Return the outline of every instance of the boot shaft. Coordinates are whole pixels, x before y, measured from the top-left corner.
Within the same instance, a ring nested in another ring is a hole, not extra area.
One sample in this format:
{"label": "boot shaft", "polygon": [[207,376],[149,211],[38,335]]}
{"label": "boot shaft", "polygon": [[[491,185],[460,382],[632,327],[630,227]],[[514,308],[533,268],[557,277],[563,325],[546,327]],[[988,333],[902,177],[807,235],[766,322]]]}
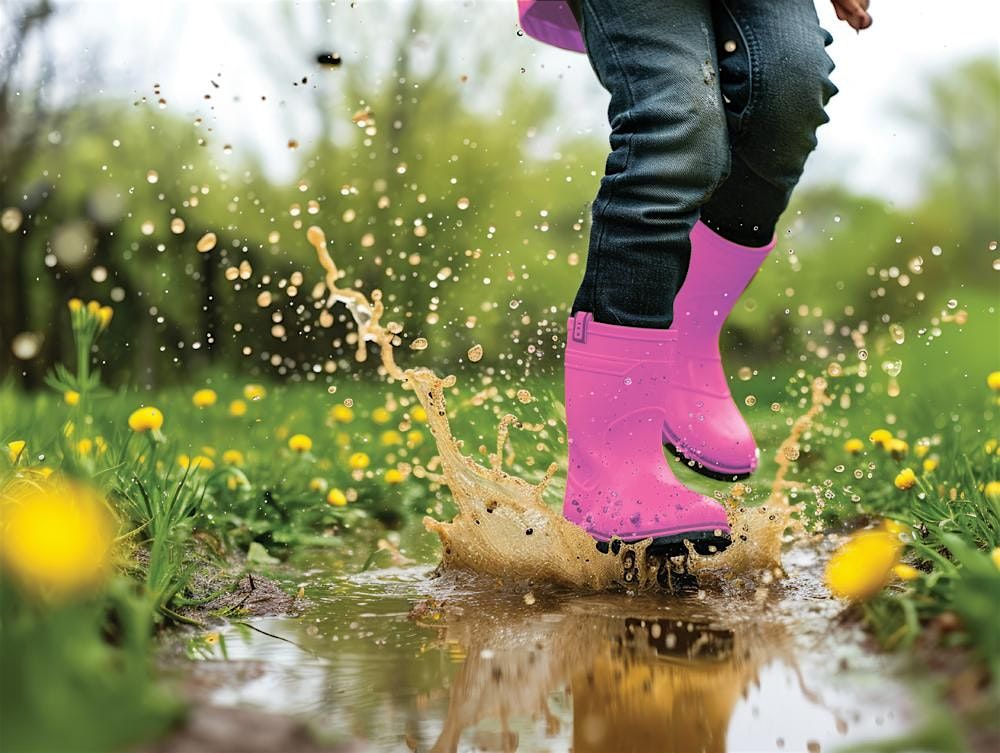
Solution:
{"label": "boot shaft", "polygon": [[717,337],[727,317],[775,245],[775,240],[765,246],[756,248],[743,246],[724,239],[699,220],[691,231],[691,257],[687,275],[674,301],[674,317],[671,329],[694,333],[706,338]]}

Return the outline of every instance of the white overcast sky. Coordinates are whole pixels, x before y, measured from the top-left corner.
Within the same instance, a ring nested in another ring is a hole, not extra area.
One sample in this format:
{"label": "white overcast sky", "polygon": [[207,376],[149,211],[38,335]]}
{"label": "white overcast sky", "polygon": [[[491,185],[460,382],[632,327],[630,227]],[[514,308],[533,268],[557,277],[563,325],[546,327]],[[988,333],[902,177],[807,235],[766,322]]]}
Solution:
{"label": "white overcast sky", "polygon": [[[206,115],[218,141],[260,152],[269,171],[277,177],[294,178],[286,144],[291,129],[302,143],[318,136],[318,124],[306,109],[295,109],[296,98],[306,94],[290,86],[293,72],[317,76],[312,58],[318,48],[329,47],[343,54],[345,65],[363,64],[379,71],[379,41],[402,34],[409,0],[347,0],[286,3],[301,21],[300,43],[273,33],[283,4],[264,0],[121,2],[95,0],[91,2],[58,2],[62,12],[50,36],[63,64],[83,71],[99,57],[109,91],[127,96],[151,95],[153,82],[160,83],[172,112]],[[821,22],[836,38],[829,51],[838,66],[832,77],[840,90],[827,109],[833,121],[820,129],[820,146],[808,164],[804,183],[834,179],[903,203],[912,197],[912,178],[922,162],[920,144],[893,111],[898,104],[918,101],[925,77],[973,54],[1000,55],[1000,2],[996,0],[872,0],[873,26],[859,35],[836,19],[828,0],[816,0]],[[606,98],[583,55],[556,50],[516,35],[515,0],[427,0],[448,19],[436,33],[448,34],[459,66],[478,46],[495,45],[504,51],[503,64],[521,68],[558,98],[566,115],[560,128],[606,138]],[[212,91],[210,78],[223,84],[212,100],[216,110],[209,112],[201,95]],[[288,67],[288,79],[278,82],[273,74],[275,56]],[[472,80],[488,98],[489,82]],[[268,104],[260,104],[260,94],[268,94]]]}

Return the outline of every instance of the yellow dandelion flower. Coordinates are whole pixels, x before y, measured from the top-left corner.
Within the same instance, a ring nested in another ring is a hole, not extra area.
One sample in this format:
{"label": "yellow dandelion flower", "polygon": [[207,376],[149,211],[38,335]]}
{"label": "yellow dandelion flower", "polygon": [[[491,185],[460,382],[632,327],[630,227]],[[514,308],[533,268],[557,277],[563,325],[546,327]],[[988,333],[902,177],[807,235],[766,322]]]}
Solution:
{"label": "yellow dandelion flower", "polygon": [[243,394],[246,399],[252,401],[258,401],[263,399],[267,393],[265,387],[259,384],[246,384],[243,389]]}
{"label": "yellow dandelion flower", "polygon": [[115,524],[103,499],[92,489],[65,481],[50,480],[9,488],[0,505],[0,554],[5,567],[24,587],[41,595],[64,596],[85,591],[102,582],[110,571],[111,550],[115,533]]}
{"label": "yellow dandelion flower", "polygon": [[869,441],[884,448],[886,448],[888,444],[893,438],[891,433],[885,429],[877,429],[870,434]]}
{"label": "yellow dandelion flower", "polygon": [[300,453],[308,452],[312,448],[313,444],[312,439],[307,435],[299,433],[294,435],[289,438],[288,443],[289,448],[294,451]]}
{"label": "yellow dandelion flower", "polygon": [[233,491],[237,490],[240,486],[240,481],[237,477],[233,475],[229,475],[226,479],[226,485],[229,490]]}
{"label": "yellow dandelion flower", "polygon": [[217,394],[213,389],[207,388],[196,390],[192,397],[192,402],[196,407],[201,408],[209,407],[213,405],[217,402]]}
{"label": "yellow dandelion flower", "polygon": [[151,430],[156,432],[162,427],[164,420],[164,416],[160,410],[151,406],[136,409],[128,418],[128,426],[135,432],[140,433]]}
{"label": "yellow dandelion flower", "polygon": [[245,460],[243,453],[241,451],[234,449],[228,449],[222,455],[222,460],[226,465],[241,466],[244,464]]}
{"label": "yellow dandelion flower", "polygon": [[426,410],[421,406],[419,405],[410,410],[410,416],[413,421],[420,423],[426,423],[427,419],[427,415]]}
{"label": "yellow dandelion flower", "polygon": [[418,430],[415,429],[408,432],[406,436],[407,440],[407,445],[412,448],[420,445],[424,440],[424,435]]}
{"label": "yellow dandelion flower", "polygon": [[328,483],[325,478],[315,477],[310,480],[309,485],[309,489],[314,492],[322,493],[326,491],[328,487]]}
{"label": "yellow dandelion flower", "polygon": [[903,469],[896,476],[894,480],[894,485],[901,490],[910,490],[916,483],[916,476],[914,472],[911,468],[908,467]]}
{"label": "yellow dandelion flower", "polygon": [[989,499],[996,502],[1000,502],[1000,481],[991,481],[985,484],[984,491],[985,496]]}
{"label": "yellow dandelion flower", "polygon": [[886,448],[894,458],[901,459],[905,456],[909,448],[908,444],[904,440],[897,438],[893,438],[888,443]]}
{"label": "yellow dandelion flower", "polygon": [[76,444],[76,449],[79,454],[83,456],[88,456],[92,452],[94,445],[93,441],[88,438],[82,438]]}
{"label": "yellow dandelion flower", "polygon": [[852,438],[844,442],[844,450],[852,454],[858,454],[862,452],[864,448],[864,444],[860,439]]}
{"label": "yellow dandelion flower", "polygon": [[388,484],[393,485],[401,483],[403,479],[403,474],[397,469],[393,468],[387,470],[384,475],[384,481]]}
{"label": "yellow dandelion flower", "polygon": [[71,298],[67,303],[69,310],[73,313],[79,312],[83,309],[84,305],[81,299],[77,298]]}
{"label": "yellow dandelion flower", "polygon": [[349,457],[349,467],[356,470],[360,470],[368,467],[370,463],[370,458],[365,452],[356,452]]}
{"label": "yellow dandelion flower", "polygon": [[21,456],[25,454],[26,448],[26,440],[15,440],[7,443],[9,460],[13,463],[16,463]]}
{"label": "yellow dandelion flower", "polygon": [[937,469],[939,465],[938,459],[932,457],[930,458],[925,458],[923,461],[922,466],[925,473],[930,473]]}
{"label": "yellow dandelion flower", "polygon": [[377,424],[383,424],[387,423],[391,420],[392,416],[391,412],[387,409],[383,407],[377,407],[372,412],[371,416],[373,421]]}
{"label": "yellow dandelion flower", "polygon": [[343,491],[338,488],[332,488],[327,495],[327,503],[333,506],[341,507],[347,505],[347,498]]}
{"label": "yellow dandelion flower", "polygon": [[99,322],[100,329],[106,329],[109,325],[113,317],[113,309],[109,306],[101,306],[96,313],[96,317]]}
{"label": "yellow dandelion flower", "polygon": [[108,445],[105,439],[101,436],[97,436],[94,441],[97,452],[100,455],[104,454],[108,449]]}
{"label": "yellow dandelion flower", "polygon": [[856,601],[863,601],[877,594],[887,582],[893,567],[897,564],[902,545],[896,536],[886,530],[865,530],[854,535],[834,553],[826,568],[826,584],[835,597]]}
{"label": "yellow dandelion flower", "polygon": [[380,441],[383,446],[390,446],[399,445],[403,443],[402,435],[397,430],[387,430],[381,434]]}
{"label": "yellow dandelion flower", "polygon": [[905,563],[901,563],[893,566],[893,574],[902,581],[911,581],[916,579],[920,576],[920,571],[913,567]]}
{"label": "yellow dandelion flower", "polygon": [[66,390],[63,395],[65,403],[70,406],[78,406],[81,397],[79,392],[74,390]]}
{"label": "yellow dandelion flower", "polygon": [[914,447],[914,452],[917,458],[924,458],[929,453],[931,448],[930,441],[926,439],[920,439]]}
{"label": "yellow dandelion flower", "polygon": [[215,464],[212,459],[204,455],[196,455],[189,458],[186,454],[178,455],[178,462],[182,467],[186,469],[209,471],[215,469]]}
{"label": "yellow dandelion flower", "polygon": [[353,420],[354,416],[354,412],[352,408],[342,404],[337,404],[332,407],[329,413],[332,420],[339,423],[347,423]]}
{"label": "yellow dandelion flower", "polygon": [[86,305],[86,309],[89,314],[94,317],[97,317],[100,310],[101,306],[99,302],[95,300],[89,300]]}
{"label": "yellow dandelion flower", "polygon": [[983,450],[987,455],[991,455],[997,452],[1000,452],[1000,442],[996,439],[989,439],[984,443]]}
{"label": "yellow dandelion flower", "polygon": [[217,632],[209,632],[204,637],[204,642],[208,645],[214,645],[218,643],[220,639],[220,634]]}
{"label": "yellow dandelion flower", "polygon": [[990,373],[987,377],[987,384],[991,390],[996,391],[1000,391],[1000,371],[995,371]]}
{"label": "yellow dandelion flower", "polygon": [[231,416],[236,417],[240,417],[245,415],[247,411],[247,403],[240,399],[236,399],[230,402],[228,411]]}

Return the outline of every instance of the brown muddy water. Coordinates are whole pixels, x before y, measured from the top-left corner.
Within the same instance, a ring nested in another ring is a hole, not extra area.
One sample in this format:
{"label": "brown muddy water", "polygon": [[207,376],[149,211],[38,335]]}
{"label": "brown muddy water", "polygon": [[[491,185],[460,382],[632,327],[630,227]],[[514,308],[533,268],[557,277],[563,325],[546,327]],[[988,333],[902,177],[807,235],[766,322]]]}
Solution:
{"label": "brown muddy water", "polygon": [[313,604],[299,617],[258,618],[222,629],[228,661],[217,655],[197,661],[195,674],[212,704],[254,708],[293,715],[334,739],[363,741],[362,749],[378,751],[563,751],[612,753],[630,751],[825,751],[905,732],[916,713],[901,683],[893,679],[892,659],[865,651],[859,630],[836,620],[842,608],[819,586],[825,553],[804,544],[784,553],[788,577],[754,597],[697,592],[683,597],[655,592],[583,594],[553,588],[510,591],[483,577],[450,573],[436,578],[431,566],[406,566],[330,575],[334,562],[314,561],[303,584]]}

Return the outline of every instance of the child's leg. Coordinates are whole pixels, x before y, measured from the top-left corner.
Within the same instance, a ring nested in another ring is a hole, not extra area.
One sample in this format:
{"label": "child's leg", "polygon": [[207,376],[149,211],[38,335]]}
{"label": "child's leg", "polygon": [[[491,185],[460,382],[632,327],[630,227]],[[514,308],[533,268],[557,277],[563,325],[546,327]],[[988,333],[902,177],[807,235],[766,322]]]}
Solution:
{"label": "child's leg", "polygon": [[824,48],[833,40],[829,33],[820,27],[812,0],[712,0],[722,89],[725,98],[732,150],[730,174],[702,209],[701,220],[725,239],[747,246],[762,246],[771,240],[778,219],[788,204],[789,198],[801,175],[806,159],[816,146],[816,128],[829,120],[823,108],[837,90],[828,77],[834,65]]}
{"label": "child's leg", "polygon": [[673,298],[686,273],[690,252],[689,235],[701,208],[724,179],[729,170],[730,146],[717,71],[716,45],[710,0],[582,0],[578,9],[588,55],[602,85],[612,94],[609,109],[612,149],[593,209],[593,221],[585,276],[572,310],[592,312],[596,321],[624,326],[666,328],[671,324]]}

